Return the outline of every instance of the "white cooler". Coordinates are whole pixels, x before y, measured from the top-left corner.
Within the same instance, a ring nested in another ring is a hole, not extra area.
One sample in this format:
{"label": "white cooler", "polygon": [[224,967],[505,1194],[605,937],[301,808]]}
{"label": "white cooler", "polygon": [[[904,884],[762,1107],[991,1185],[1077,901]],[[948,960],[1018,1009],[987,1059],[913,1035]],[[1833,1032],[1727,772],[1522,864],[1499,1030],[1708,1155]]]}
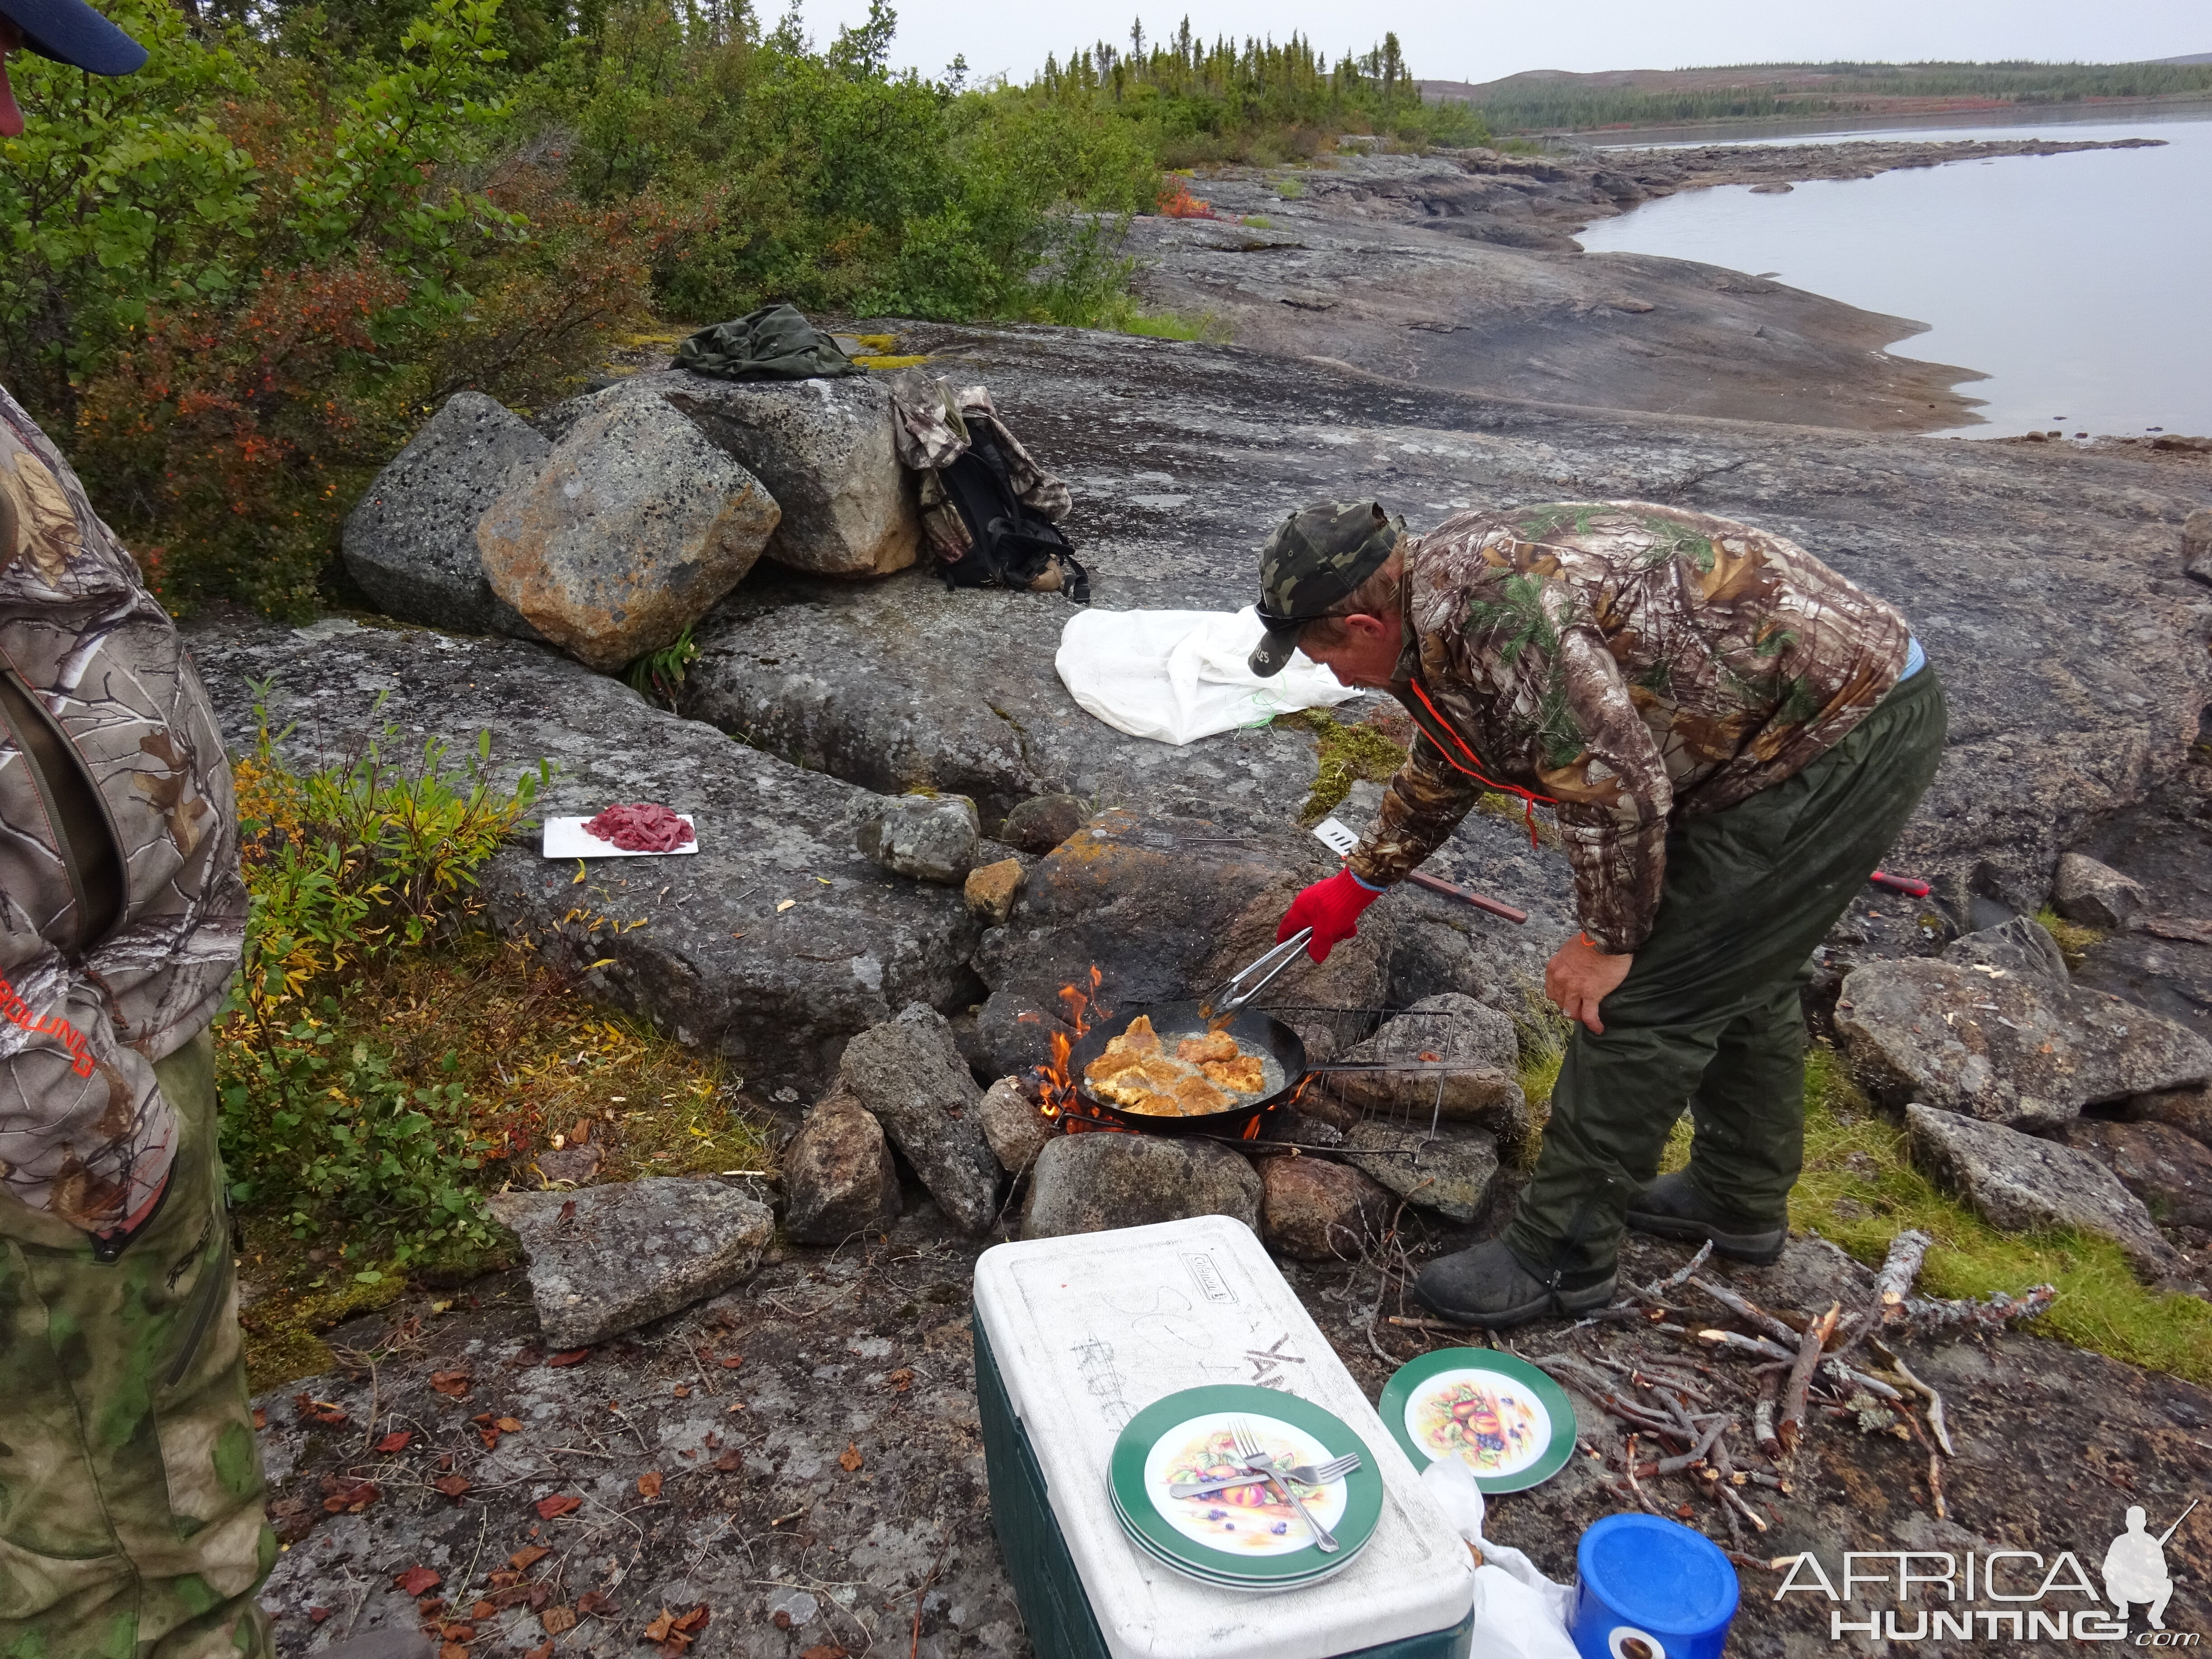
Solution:
{"label": "white cooler", "polygon": [[[997,1246],[979,1259],[975,1284],[976,1373],[995,1528],[1039,1659],[1467,1659],[1472,1641],[1476,1575],[1468,1551],[1250,1230],[1230,1218],[1204,1217],[1151,1226]],[[1385,1484],[1384,1510],[1370,1543],[1347,1567],[1320,1584],[1267,1595],[1217,1590],[1154,1563],[1127,1538],[1115,1516],[1108,1483],[1109,1458],[1121,1429],[1153,1401],[1185,1389],[1227,1382],[1279,1389],[1332,1411],[1362,1438]]]}

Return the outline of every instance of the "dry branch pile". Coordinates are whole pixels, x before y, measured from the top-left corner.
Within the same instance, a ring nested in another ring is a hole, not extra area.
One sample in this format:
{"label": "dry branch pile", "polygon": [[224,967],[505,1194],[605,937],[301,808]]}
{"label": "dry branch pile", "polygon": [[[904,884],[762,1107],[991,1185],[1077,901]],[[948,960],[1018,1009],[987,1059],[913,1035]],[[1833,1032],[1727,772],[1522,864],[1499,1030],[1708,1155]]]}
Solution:
{"label": "dry branch pile", "polygon": [[[1938,1518],[1947,1516],[1941,1462],[1954,1451],[1941,1395],[1917,1377],[1883,1339],[1911,1333],[1994,1331],[2043,1312],[2057,1293],[2049,1285],[1981,1303],[1917,1298],[1911,1293],[1930,1240],[1915,1230],[1896,1238],[1864,1306],[1847,1312],[1838,1302],[1820,1311],[1772,1312],[1700,1273],[1711,1249],[1708,1244],[1678,1273],[1629,1293],[1601,1315],[1571,1328],[1561,1350],[1528,1356],[1533,1363],[1596,1405],[1606,1420],[1597,1444],[1585,1437],[1581,1447],[1615,1474],[1615,1491],[1650,1512],[1687,1520],[1695,1511],[1690,1502],[1665,1503],[1646,1483],[1678,1476],[1723,1514],[1731,1540],[1741,1547],[1747,1525],[1763,1534],[1768,1523],[1745,1498],[1742,1488],[1761,1486],[1787,1492],[1790,1464],[1810,1428],[1826,1421],[1916,1441],[1927,1451],[1929,1493]],[[1616,1324],[1673,1340],[1676,1352],[1626,1359],[1577,1346],[1576,1335],[1595,1324]],[[1721,1322],[1683,1311],[1684,1291],[1695,1292],[1727,1316]],[[1863,1349],[1891,1374],[1876,1375]],[[1745,1564],[1766,1564],[1736,1552]]]}

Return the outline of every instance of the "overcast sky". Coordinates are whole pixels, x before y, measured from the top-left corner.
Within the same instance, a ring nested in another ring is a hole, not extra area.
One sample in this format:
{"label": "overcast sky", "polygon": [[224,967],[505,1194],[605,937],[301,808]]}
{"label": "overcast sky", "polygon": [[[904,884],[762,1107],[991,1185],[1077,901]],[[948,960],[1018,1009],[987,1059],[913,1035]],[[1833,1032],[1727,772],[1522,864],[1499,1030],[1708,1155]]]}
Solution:
{"label": "overcast sky", "polygon": [[[1779,61],[1960,59],[2127,61],[2212,51],[2212,6],[2204,0],[1849,0],[1849,3],[1810,3],[1804,0],[1577,0],[1573,5],[1526,0],[1476,5],[1465,0],[1394,0],[1355,7],[1336,0],[1207,0],[1188,9],[1194,31],[1206,37],[1304,33],[1331,57],[1373,46],[1385,27],[1395,30],[1418,76],[1480,82],[1528,69],[1596,70]],[[957,53],[977,72],[1026,79],[1047,56],[1104,38],[1126,45],[1133,15],[1143,18],[1148,35],[1171,32],[1186,8],[1111,0],[892,0],[900,18],[893,61],[936,76]],[[824,45],[839,25],[865,16],[867,0],[802,0],[808,27]],[[759,0],[759,11],[772,19],[778,0]]]}

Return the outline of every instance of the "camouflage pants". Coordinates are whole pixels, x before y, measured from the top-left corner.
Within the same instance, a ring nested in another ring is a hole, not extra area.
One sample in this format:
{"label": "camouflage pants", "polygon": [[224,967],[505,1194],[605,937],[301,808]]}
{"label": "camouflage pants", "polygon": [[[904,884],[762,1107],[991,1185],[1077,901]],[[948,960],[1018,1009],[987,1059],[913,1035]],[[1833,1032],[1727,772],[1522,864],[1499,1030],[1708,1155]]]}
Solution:
{"label": "camouflage pants", "polygon": [[230,1235],[217,1152],[212,1043],[205,1033],[157,1066],[163,1091],[178,1107],[183,1139],[160,1211],[112,1262],[102,1264],[78,1231],[0,1194],[0,1659],[265,1659],[274,1652],[268,1620],[252,1596],[276,1558],[276,1540],[263,1520],[263,1473],[246,1400]]}

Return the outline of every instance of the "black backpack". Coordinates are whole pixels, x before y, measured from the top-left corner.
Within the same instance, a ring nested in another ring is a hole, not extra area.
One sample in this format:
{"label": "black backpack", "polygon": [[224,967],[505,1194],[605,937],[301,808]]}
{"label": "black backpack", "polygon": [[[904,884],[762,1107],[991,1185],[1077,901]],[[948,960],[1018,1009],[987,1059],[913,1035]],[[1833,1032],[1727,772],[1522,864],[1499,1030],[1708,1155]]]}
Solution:
{"label": "black backpack", "polygon": [[973,544],[957,562],[938,561],[938,568],[950,587],[1001,586],[1030,591],[1057,559],[1060,572],[1060,590],[1076,604],[1090,602],[1089,578],[1063,532],[1019,501],[1008,479],[1006,464],[995,439],[981,421],[969,424],[970,447],[939,473],[949,499],[967,527]]}

